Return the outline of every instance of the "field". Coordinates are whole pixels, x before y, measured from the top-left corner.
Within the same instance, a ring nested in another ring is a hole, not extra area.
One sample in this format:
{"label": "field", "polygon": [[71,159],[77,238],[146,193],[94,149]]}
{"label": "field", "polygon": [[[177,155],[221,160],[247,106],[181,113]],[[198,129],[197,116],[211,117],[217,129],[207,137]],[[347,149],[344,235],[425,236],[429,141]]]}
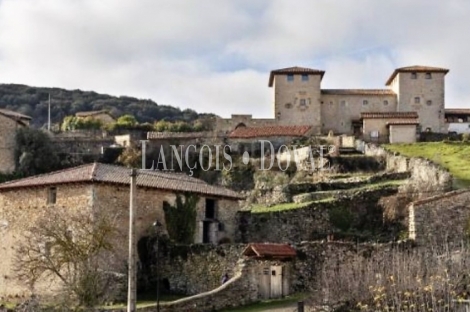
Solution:
{"label": "field", "polygon": [[460,142],[425,142],[427,143],[401,144],[386,145],[385,148],[390,151],[397,152],[404,156],[413,157],[422,157],[430,160],[449,170],[449,172],[455,177],[454,184],[454,188],[463,188],[470,187],[470,143]]}

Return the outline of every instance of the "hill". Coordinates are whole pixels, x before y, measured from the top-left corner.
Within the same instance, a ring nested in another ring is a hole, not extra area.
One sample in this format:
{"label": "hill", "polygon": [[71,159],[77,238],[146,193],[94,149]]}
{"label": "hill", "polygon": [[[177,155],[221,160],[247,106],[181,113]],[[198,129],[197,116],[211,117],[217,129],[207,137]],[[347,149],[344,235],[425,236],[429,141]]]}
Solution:
{"label": "hill", "polygon": [[405,144],[396,144],[384,146],[389,151],[397,152],[408,157],[420,157],[428,159],[440,165],[448,170],[455,177],[454,187],[459,188],[470,187],[470,144],[465,142],[421,142],[423,143]]}
{"label": "hill", "polygon": [[104,94],[100,94],[92,91],[68,90],[57,88],[53,88],[31,87],[26,85],[12,84],[0,84],[0,108],[5,108],[19,112],[33,117],[32,125],[36,127],[40,127],[47,123],[48,109],[48,99],[50,93],[51,99],[51,117],[52,123],[60,123],[65,116],[73,115],[77,112],[83,111],[100,110],[106,110],[115,117],[119,117],[125,114],[133,114],[140,123],[148,122],[152,123],[159,120],[178,121],[178,120],[193,121],[201,117],[207,116],[207,114],[199,114],[195,111],[190,109],[181,110],[181,109],[166,105],[159,105],[153,101],[126,96],[117,97]]}

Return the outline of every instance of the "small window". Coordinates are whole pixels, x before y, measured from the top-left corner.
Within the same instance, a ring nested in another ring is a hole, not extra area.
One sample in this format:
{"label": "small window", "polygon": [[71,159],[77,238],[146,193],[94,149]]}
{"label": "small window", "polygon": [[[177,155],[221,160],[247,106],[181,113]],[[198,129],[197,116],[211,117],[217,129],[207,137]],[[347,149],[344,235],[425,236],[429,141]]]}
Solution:
{"label": "small window", "polygon": [[300,106],[306,106],[306,100],[304,99],[300,99]]}
{"label": "small window", "polygon": [[276,271],[274,270],[272,270],[272,276],[276,276]]}
{"label": "small window", "polygon": [[427,133],[430,133],[431,132],[431,128],[429,127],[427,127],[426,130]]}
{"label": "small window", "polygon": [[291,82],[294,81],[294,75],[292,74],[288,74],[287,77],[287,81]]}
{"label": "small window", "polygon": [[309,79],[309,78],[308,74],[302,74],[302,79],[301,77],[302,81],[308,81]]}
{"label": "small window", "polygon": [[205,219],[215,219],[216,217],[216,205],[215,200],[207,198],[206,199],[206,200]]}
{"label": "small window", "polygon": [[221,232],[225,231],[225,225],[222,223],[218,223],[218,231]]}
{"label": "small window", "polygon": [[430,73],[426,73],[425,76],[426,79],[432,79],[432,74]]}
{"label": "small window", "polygon": [[415,97],[414,99],[414,103],[417,104],[421,103],[420,102],[420,97]]}
{"label": "small window", "polygon": [[432,105],[432,101],[431,100],[427,100],[426,104],[429,106],[431,106]]}
{"label": "small window", "polygon": [[292,108],[292,103],[286,103],[285,106],[285,108],[289,109]]}
{"label": "small window", "polygon": [[47,203],[50,204],[55,204],[57,199],[57,188],[55,187],[50,187],[48,191],[48,198]]}
{"label": "small window", "polygon": [[368,100],[363,100],[363,105],[368,105]]}
{"label": "small window", "polygon": [[343,99],[340,103],[341,106],[344,107],[346,106],[346,101],[344,100]]}
{"label": "small window", "polygon": [[383,101],[384,106],[387,106],[389,104],[388,100],[384,100],[384,103]]}
{"label": "small window", "polygon": [[417,74],[418,73],[415,72],[411,73],[411,79],[417,79]]}

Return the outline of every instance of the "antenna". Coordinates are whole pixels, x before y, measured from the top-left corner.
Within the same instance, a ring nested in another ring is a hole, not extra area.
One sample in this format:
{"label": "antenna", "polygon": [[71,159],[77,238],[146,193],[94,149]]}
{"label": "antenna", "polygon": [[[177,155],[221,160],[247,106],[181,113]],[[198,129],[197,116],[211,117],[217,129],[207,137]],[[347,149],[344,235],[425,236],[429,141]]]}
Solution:
{"label": "antenna", "polygon": [[50,133],[51,129],[51,97],[49,92],[48,108],[48,130]]}

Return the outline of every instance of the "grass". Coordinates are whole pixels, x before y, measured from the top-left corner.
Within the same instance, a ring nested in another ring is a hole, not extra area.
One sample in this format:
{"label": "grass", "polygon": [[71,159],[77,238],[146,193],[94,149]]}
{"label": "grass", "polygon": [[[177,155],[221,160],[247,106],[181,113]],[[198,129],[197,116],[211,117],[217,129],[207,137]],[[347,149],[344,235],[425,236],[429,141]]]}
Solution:
{"label": "grass", "polygon": [[432,161],[447,169],[454,176],[454,188],[465,188],[470,187],[470,144],[462,142],[421,142],[423,143],[405,144],[400,144],[386,145],[385,148],[390,151],[399,153],[402,155],[409,157],[421,157]]}
{"label": "grass", "polygon": [[267,300],[237,308],[233,308],[222,310],[222,312],[259,312],[268,311],[273,308],[277,308],[290,307],[295,303],[305,298],[305,294],[296,294],[282,299],[277,299]]}
{"label": "grass", "polygon": [[312,204],[328,202],[335,200],[332,198],[327,198],[321,200],[305,202],[303,203],[284,203],[275,205],[270,207],[261,205],[254,205],[251,210],[252,213],[263,213],[276,212],[289,210],[303,208],[307,207]]}
{"label": "grass", "polygon": [[[258,204],[252,206],[251,211],[253,213],[263,213],[278,212],[296,209],[304,208],[314,204],[328,203],[336,200],[333,196],[324,199],[313,201],[306,202],[302,203],[293,203],[295,202],[278,204],[273,206],[265,206]],[[359,191],[370,190],[370,191],[391,186],[398,186],[404,183],[407,180],[392,180],[390,181],[385,181],[369,184],[364,185],[356,188],[349,189],[344,191],[348,193]]]}

